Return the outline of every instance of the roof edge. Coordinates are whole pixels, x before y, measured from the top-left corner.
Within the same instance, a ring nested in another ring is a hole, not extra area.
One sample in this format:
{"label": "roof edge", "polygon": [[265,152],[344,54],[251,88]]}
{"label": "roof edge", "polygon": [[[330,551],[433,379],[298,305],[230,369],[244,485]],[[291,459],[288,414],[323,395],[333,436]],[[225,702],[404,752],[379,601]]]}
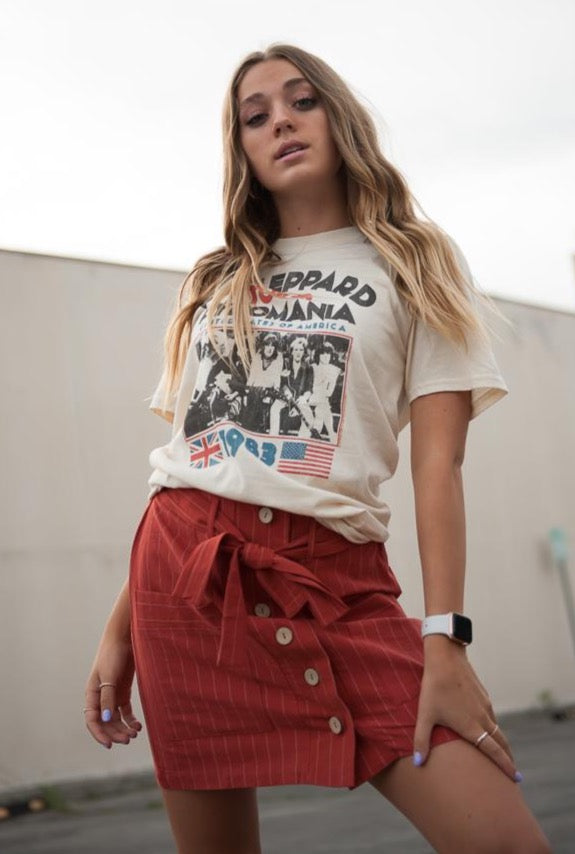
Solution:
{"label": "roof edge", "polygon": [[[149,265],[129,263],[111,260],[37,252],[29,250],[15,249],[0,247],[0,255],[2,253],[55,259],[61,261],[78,262],[130,269],[136,269],[160,272],[175,273],[185,277],[190,270],[174,267],[164,267]],[[505,302],[510,304],[572,316],[575,315],[575,306],[571,309],[537,302],[504,296],[492,291],[485,291],[489,296],[499,302]],[[192,263],[189,269],[193,267]]]}

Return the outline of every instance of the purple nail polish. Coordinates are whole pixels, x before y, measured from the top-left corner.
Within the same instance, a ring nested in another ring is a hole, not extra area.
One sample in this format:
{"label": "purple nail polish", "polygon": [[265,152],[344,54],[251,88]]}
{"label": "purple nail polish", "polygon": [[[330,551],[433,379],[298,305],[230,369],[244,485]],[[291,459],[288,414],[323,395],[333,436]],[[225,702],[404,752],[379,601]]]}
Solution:
{"label": "purple nail polish", "polygon": [[112,717],[112,713],[110,709],[104,709],[101,714],[101,718],[103,722],[108,722],[110,721]]}
{"label": "purple nail polish", "polygon": [[423,761],[423,757],[421,753],[417,750],[413,755],[412,759],[414,766],[418,767],[422,765]]}
{"label": "purple nail polish", "polygon": [[514,775],[514,778],[515,782],[519,783],[523,780],[523,776],[520,771],[516,771]]}

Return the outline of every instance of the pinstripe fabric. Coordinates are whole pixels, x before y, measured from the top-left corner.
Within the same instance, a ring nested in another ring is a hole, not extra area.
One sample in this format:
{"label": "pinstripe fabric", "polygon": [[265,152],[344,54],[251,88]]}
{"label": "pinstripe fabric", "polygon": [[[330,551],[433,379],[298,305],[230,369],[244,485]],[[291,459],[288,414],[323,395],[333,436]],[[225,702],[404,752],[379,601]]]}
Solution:
{"label": "pinstripe fabric", "polygon": [[[145,510],[132,546],[130,581],[133,641],[138,683],[159,784],[167,789],[215,789],[300,783],[355,788],[398,757],[411,754],[423,660],[419,621],[406,617],[397,600],[401,589],[388,563],[383,543],[353,543],[309,517],[276,510],[260,514],[260,508],[187,487],[156,492]],[[433,745],[458,737],[450,730],[436,726]]]}

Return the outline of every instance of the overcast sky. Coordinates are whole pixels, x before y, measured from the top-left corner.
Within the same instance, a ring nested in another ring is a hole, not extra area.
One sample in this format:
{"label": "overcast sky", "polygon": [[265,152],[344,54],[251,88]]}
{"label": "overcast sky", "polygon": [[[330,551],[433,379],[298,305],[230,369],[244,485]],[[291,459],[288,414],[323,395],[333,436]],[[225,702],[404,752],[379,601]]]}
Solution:
{"label": "overcast sky", "polygon": [[323,57],[340,73],[375,114],[385,154],[399,167],[426,214],[441,224],[460,244],[480,285],[491,294],[575,311],[575,1],[566,0],[295,0],[275,4],[265,0],[244,0],[240,3],[188,0],[0,0],[0,86],[2,90],[2,130],[0,136],[0,248],[187,270],[201,254],[222,243],[220,109],[229,77],[242,56],[273,41],[291,42]]}

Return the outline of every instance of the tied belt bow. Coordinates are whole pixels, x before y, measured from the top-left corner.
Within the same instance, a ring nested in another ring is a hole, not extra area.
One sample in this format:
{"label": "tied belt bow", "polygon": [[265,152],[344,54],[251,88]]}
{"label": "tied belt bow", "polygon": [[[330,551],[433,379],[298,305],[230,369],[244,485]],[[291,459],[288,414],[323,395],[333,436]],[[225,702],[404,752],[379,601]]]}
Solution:
{"label": "tied belt bow", "polygon": [[[172,593],[199,610],[212,602],[221,610],[221,624],[217,663],[232,667],[247,666],[249,661],[247,648],[248,628],[248,616],[241,579],[241,569],[255,572],[259,583],[288,618],[293,618],[307,602],[316,619],[324,626],[334,621],[347,611],[349,606],[333,593],[308,569],[297,561],[308,555],[306,540],[302,537],[288,543],[276,550],[245,540],[241,532],[228,523],[225,531],[206,539],[194,548],[188,557]],[[348,543],[335,535],[315,544],[313,555],[319,557],[334,555],[348,547]],[[219,560],[219,556],[225,556],[226,560]]]}

